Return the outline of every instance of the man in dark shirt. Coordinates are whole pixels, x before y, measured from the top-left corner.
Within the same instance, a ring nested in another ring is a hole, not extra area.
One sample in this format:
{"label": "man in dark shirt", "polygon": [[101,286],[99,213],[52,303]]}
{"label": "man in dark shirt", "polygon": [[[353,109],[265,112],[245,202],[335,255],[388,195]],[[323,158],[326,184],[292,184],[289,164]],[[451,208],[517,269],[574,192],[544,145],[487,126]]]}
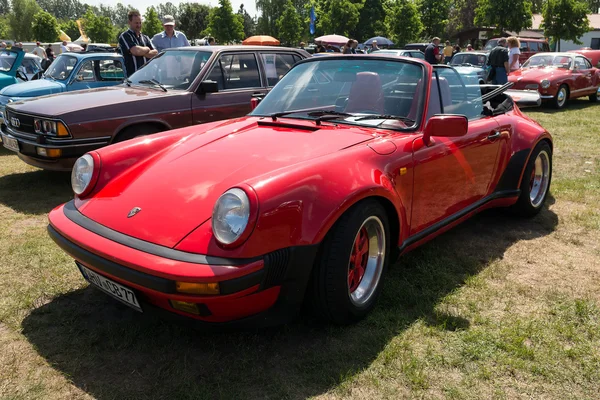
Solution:
{"label": "man in dark shirt", "polygon": [[425,55],[425,60],[431,64],[437,64],[440,58],[439,47],[440,40],[438,37],[434,37],[431,43],[426,47],[424,55]]}
{"label": "man in dark shirt", "polygon": [[142,22],[140,14],[137,10],[133,10],[128,13],[128,19],[129,29],[121,34],[118,41],[120,51],[124,58],[127,76],[131,75],[145,64],[147,60],[155,56],[158,52],[154,48],[151,41],[148,36],[141,33]]}
{"label": "man in dark shirt", "polygon": [[493,49],[490,53],[488,57],[488,63],[494,70],[495,74],[493,74],[492,83],[502,85],[507,83],[507,71],[509,71],[508,60],[509,62],[508,49],[504,46],[506,46],[506,38],[502,38],[498,40],[498,46]]}

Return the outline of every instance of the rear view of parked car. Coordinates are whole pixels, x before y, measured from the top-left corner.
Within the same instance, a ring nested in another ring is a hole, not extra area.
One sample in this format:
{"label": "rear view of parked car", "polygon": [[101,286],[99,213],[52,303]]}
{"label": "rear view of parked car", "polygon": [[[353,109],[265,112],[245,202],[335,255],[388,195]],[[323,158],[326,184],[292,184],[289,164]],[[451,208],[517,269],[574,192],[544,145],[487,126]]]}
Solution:
{"label": "rear view of parked car", "polygon": [[[519,38],[520,44],[520,52],[519,61],[521,65],[526,61],[533,55],[542,52],[549,52],[550,50],[548,42],[543,39],[523,38]],[[498,41],[500,38],[489,39],[484,48],[485,51],[490,51],[494,48],[498,46]]]}

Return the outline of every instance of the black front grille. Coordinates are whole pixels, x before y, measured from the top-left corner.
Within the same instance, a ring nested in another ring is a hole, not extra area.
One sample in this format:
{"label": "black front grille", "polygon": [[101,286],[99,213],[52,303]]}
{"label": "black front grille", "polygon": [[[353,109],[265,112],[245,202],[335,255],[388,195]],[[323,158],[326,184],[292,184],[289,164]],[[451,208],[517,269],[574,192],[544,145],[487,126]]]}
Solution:
{"label": "black front grille", "polygon": [[[7,118],[6,125],[18,131],[26,133],[35,134],[34,127],[34,117],[28,115],[17,113],[12,111],[7,108],[6,110]],[[17,121],[18,119],[18,124],[12,123]]]}
{"label": "black front grille", "polygon": [[265,269],[266,273],[261,286],[263,289],[266,288],[279,285],[283,282],[290,258],[290,249],[281,249],[268,254],[264,257]]}

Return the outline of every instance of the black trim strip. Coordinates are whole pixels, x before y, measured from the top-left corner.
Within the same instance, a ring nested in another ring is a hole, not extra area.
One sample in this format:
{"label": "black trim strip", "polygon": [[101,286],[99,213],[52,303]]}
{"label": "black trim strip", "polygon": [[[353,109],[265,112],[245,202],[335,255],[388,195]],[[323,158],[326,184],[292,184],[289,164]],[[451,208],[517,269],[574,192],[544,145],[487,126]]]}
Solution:
{"label": "black trim strip", "polygon": [[[291,128],[295,129],[311,131],[313,132],[322,129],[318,126],[308,126],[290,123],[281,122],[275,121],[265,121],[260,119],[257,121],[257,125],[262,126],[268,126],[286,128]],[[311,120],[306,119],[309,121]]]}
{"label": "black trim strip", "polygon": [[249,258],[245,259],[224,258],[186,252],[159,245],[135,238],[113,230],[90,219],[78,211],[74,204],[74,200],[70,200],[63,208],[65,216],[70,220],[80,226],[98,235],[115,242],[140,251],[166,258],[178,261],[199,264],[219,266],[219,265],[234,266],[246,264],[260,260],[262,257]]}
{"label": "black trim strip", "polygon": [[[63,236],[50,225],[48,225],[48,232],[50,237],[66,252],[74,258],[101,271],[129,282],[157,291],[168,294],[183,294],[175,291],[175,281],[159,277],[145,273],[126,267],[97,255],[75,244]],[[244,276],[219,282],[220,292],[221,296],[235,293],[259,284],[263,281],[264,269],[262,269]]]}
{"label": "black trim strip", "polygon": [[502,198],[518,197],[520,194],[520,189],[508,190],[495,192],[488,196],[476,202],[462,210],[452,215],[446,219],[438,222],[422,231],[406,239],[399,248],[400,253],[413,244],[424,239],[439,230],[481,207],[485,204],[491,201]]}

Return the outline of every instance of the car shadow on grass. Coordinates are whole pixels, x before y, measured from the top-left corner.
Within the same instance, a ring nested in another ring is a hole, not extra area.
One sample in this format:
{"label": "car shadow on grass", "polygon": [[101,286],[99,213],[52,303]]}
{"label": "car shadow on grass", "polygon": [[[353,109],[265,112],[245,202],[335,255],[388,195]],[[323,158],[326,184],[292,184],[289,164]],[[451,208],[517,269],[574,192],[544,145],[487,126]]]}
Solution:
{"label": "car shadow on grass", "polygon": [[7,156],[16,155],[16,153],[7,149],[1,144],[0,145],[0,156]]}
{"label": "car shadow on grass", "polygon": [[382,295],[374,312],[365,320],[353,326],[337,327],[319,325],[304,317],[293,323],[282,327],[252,331],[220,333],[202,332],[140,314],[88,287],[62,296],[32,311],[22,323],[23,333],[44,358],[78,387],[98,399],[129,398],[261,398],[304,398],[324,393],[336,387],[343,381],[369,367],[390,342],[418,320],[441,329],[468,329],[471,322],[462,317],[439,312],[436,307],[445,296],[462,286],[466,279],[481,272],[492,261],[501,259],[508,248],[518,241],[535,239],[553,233],[558,223],[558,216],[546,207],[537,217],[527,220],[512,217],[499,210],[486,211],[418,249],[401,257],[387,274]]}
{"label": "car shadow on grass", "polygon": [[54,172],[42,170],[0,176],[0,203],[20,213],[41,215],[47,213],[55,207],[73,198],[73,194],[70,182],[70,173],[66,172]]}
{"label": "car shadow on grass", "polygon": [[533,108],[530,110],[539,111],[548,114],[560,113],[563,112],[577,110],[584,110],[591,107],[598,107],[600,103],[594,103],[590,101],[586,98],[580,98],[576,99],[568,100],[564,107],[560,109],[553,108],[550,103],[544,103],[538,108]]}

